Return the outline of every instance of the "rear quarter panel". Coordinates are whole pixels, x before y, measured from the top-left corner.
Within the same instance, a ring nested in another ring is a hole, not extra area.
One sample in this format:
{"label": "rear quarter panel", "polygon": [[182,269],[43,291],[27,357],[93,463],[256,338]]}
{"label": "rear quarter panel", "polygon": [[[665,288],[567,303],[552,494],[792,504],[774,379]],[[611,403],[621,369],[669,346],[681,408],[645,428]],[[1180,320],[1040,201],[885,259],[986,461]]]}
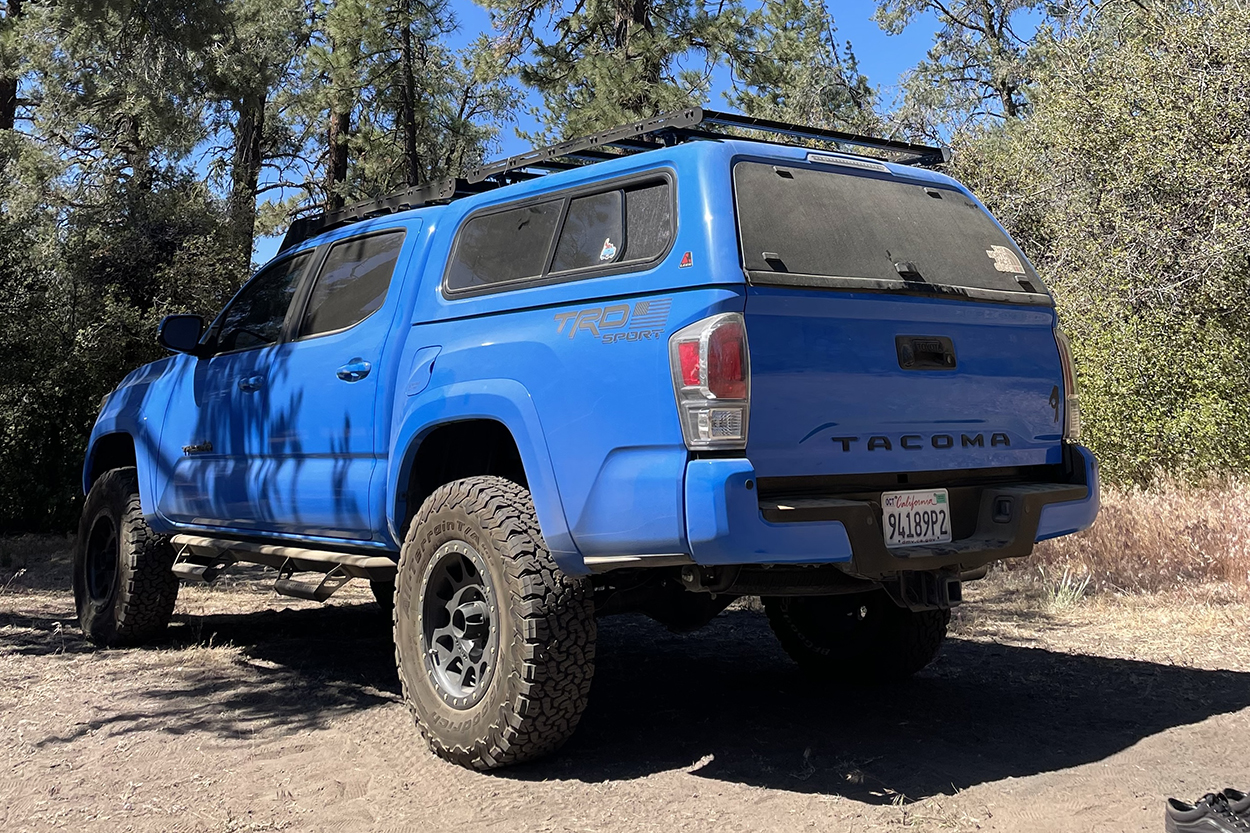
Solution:
{"label": "rear quarter panel", "polygon": [[[730,206],[728,182],[723,161],[686,147],[594,166],[594,178],[585,173],[552,175],[502,196],[490,195],[454,202],[437,220],[412,319],[413,327],[400,367],[416,371],[435,346],[438,352],[425,387],[413,396],[397,395],[392,424],[398,448],[408,447],[438,421],[484,415],[487,391],[512,401],[513,423],[502,417],[520,446],[543,531],[564,569],[584,573],[581,556],[669,553],[685,549],[683,482],[687,454],[677,419],[667,353],[667,337],[677,329],[712,313],[743,309],[743,276],[734,250],[714,242],[733,239],[733,211],[707,211],[710,201]],[[485,205],[519,199],[529,194],[558,190],[584,180],[597,181],[660,168],[668,170],[675,183],[678,223],[673,245],[662,261],[644,270],[468,297],[447,298],[440,289],[456,229],[470,212]],[[403,490],[405,472],[398,449],[389,476],[393,495]],[[688,252],[691,266],[680,266]]]}

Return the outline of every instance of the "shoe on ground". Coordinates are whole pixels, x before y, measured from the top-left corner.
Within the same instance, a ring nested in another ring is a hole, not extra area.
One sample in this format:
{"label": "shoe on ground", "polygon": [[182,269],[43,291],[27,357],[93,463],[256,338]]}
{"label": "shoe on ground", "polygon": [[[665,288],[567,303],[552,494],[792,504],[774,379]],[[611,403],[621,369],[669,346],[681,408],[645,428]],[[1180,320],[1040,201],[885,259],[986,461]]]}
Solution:
{"label": "shoe on ground", "polygon": [[1168,798],[1165,819],[1165,830],[1169,833],[1250,833],[1250,821],[1237,816],[1223,794],[1207,794],[1192,805],[1172,798]]}
{"label": "shoe on ground", "polygon": [[1250,796],[1238,790],[1229,788],[1225,788],[1221,794],[1225,799],[1231,811],[1242,820],[1250,824]]}

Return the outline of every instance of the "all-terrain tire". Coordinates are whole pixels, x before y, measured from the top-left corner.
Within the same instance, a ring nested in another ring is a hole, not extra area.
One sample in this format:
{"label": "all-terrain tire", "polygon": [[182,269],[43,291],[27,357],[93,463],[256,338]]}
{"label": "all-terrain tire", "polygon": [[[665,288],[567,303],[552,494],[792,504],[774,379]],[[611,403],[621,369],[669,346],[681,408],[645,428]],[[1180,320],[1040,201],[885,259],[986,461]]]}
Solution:
{"label": "all-terrain tire", "polygon": [[883,590],[870,593],[804,597],[765,597],[763,601],[770,625],[787,654],[810,676],[825,681],[852,684],[868,684],[901,680],[923,669],[937,656],[945,636],[950,617],[949,610],[910,611],[897,606]]}
{"label": "all-terrain tire", "polygon": [[[396,585],[394,624],[397,664],[405,700],[422,734],[436,755],[466,767],[485,771],[530,760],[551,753],[572,736],[587,702],[594,669],[596,628],[591,584],[587,579],[568,576],[556,566],[542,538],[528,490],[503,478],[479,475],[442,486],[427,499],[412,520],[401,552]],[[465,598],[470,579],[480,584],[473,590],[477,616],[489,609],[494,633],[486,642],[477,629],[478,642],[459,641],[457,645],[479,645],[478,658],[497,657],[471,690],[446,684],[447,667],[464,668],[433,647],[456,619],[439,606]],[[446,588],[453,582],[463,582],[454,593]]]}
{"label": "all-terrain tire", "polygon": [[173,613],[180,582],[171,569],[176,557],[168,539],[153,532],[146,522],[141,511],[136,469],[120,468],[105,472],[93,485],[84,504],[75,551],[73,585],[80,626],[87,639],[96,645],[110,647],[138,645],[163,635]]}

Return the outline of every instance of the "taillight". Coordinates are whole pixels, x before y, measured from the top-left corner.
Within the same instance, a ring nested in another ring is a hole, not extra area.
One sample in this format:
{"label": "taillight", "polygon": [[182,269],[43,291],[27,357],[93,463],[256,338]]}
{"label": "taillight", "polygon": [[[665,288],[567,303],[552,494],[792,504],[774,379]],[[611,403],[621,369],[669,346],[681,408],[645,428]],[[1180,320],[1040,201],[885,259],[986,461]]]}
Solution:
{"label": "taillight", "polygon": [[1080,417],[1079,394],[1076,375],[1069,340],[1060,329],[1054,328],[1054,336],[1057,344],[1061,362],[1064,397],[1064,414],[1063,433],[1064,439],[1075,440],[1080,438]]}
{"label": "taillight", "polygon": [[737,313],[724,313],[697,322],[679,331],[670,338],[670,362],[685,444],[689,449],[745,449],[748,428],[750,387],[749,354],[743,317]]}

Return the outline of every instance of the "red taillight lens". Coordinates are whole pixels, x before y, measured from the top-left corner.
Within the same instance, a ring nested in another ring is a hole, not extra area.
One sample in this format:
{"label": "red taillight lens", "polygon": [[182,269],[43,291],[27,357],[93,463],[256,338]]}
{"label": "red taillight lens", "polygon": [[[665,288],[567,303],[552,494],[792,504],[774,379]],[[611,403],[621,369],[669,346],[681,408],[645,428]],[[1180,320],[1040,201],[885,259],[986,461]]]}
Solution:
{"label": "red taillight lens", "polygon": [[717,399],[740,399],[746,397],[747,385],[745,373],[746,362],[745,357],[746,347],[743,326],[737,322],[726,322],[717,327],[711,332],[708,342],[708,374],[707,387]]}
{"label": "red taillight lens", "polygon": [[701,385],[699,356],[700,348],[699,340],[681,342],[677,345],[682,379],[684,386],[697,386]]}
{"label": "red taillight lens", "polygon": [[683,328],[669,338],[669,363],[684,441],[689,450],[712,449],[740,450],[746,447],[750,405],[750,357],[745,324],[742,313],[733,312],[712,315]]}

